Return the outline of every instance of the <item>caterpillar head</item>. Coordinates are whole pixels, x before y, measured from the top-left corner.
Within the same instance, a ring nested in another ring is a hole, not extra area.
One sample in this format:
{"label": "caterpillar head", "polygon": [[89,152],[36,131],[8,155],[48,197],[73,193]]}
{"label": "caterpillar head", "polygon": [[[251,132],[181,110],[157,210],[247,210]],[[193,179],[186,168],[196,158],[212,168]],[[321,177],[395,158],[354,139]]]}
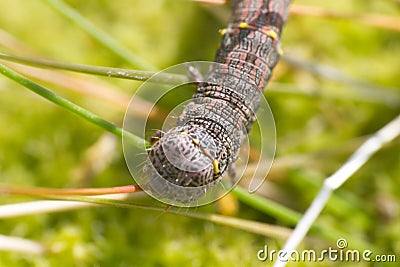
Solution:
{"label": "caterpillar head", "polygon": [[149,187],[152,193],[159,198],[171,200],[175,202],[186,204],[196,200],[202,197],[210,186],[218,182],[221,175],[221,162],[219,162],[221,148],[217,145],[212,137],[207,134],[203,128],[196,126],[180,126],[172,129],[160,137],[149,150],[146,164],[144,171],[149,179]]}

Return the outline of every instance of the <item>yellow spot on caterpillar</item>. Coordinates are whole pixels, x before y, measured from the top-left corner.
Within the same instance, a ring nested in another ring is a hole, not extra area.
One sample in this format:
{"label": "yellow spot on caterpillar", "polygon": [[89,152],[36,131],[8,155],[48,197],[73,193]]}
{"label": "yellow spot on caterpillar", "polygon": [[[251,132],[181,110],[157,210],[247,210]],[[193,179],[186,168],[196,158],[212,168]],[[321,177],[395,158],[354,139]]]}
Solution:
{"label": "yellow spot on caterpillar", "polygon": [[267,30],[269,31],[264,31],[265,34],[273,39],[277,39],[278,38],[277,33],[271,30]]}
{"label": "yellow spot on caterpillar", "polygon": [[179,134],[186,136],[188,136],[192,141],[195,145],[200,146],[200,141],[198,139],[194,138],[187,133],[186,132],[182,132]]}
{"label": "yellow spot on caterpillar", "polygon": [[212,162],[214,170],[214,174],[218,174],[220,172],[218,164],[218,162],[215,158]]}
{"label": "yellow spot on caterpillar", "polygon": [[283,51],[280,47],[278,50],[278,53],[281,57],[283,55]]}
{"label": "yellow spot on caterpillar", "polygon": [[203,154],[205,155],[212,160],[214,160],[212,156],[208,150],[206,149],[202,149]]}
{"label": "yellow spot on caterpillar", "polygon": [[203,149],[202,151],[204,154],[205,155],[212,160],[213,170],[214,168],[214,174],[219,174],[220,172],[218,164],[218,160],[214,159],[213,158],[209,151],[207,149]]}
{"label": "yellow spot on caterpillar", "polygon": [[249,24],[245,22],[241,22],[239,25],[239,28],[248,28],[249,26]]}
{"label": "yellow spot on caterpillar", "polygon": [[200,141],[198,139],[192,138],[192,142],[196,145],[199,146],[200,145]]}
{"label": "yellow spot on caterpillar", "polygon": [[219,33],[222,35],[225,35],[227,31],[227,29],[225,28],[220,30],[219,29]]}

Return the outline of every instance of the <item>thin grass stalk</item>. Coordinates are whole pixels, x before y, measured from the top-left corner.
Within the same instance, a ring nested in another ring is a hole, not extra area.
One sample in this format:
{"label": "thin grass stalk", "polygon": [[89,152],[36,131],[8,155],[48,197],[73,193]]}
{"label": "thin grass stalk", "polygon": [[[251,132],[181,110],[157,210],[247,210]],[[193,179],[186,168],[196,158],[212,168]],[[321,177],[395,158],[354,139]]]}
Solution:
{"label": "thin grass stalk", "polygon": [[[38,59],[26,57],[11,55],[0,53],[0,59],[37,67],[51,68],[70,71],[81,73],[88,74],[118,78],[134,80],[141,81],[146,81],[153,76],[157,72],[150,71],[146,71],[127,69],[96,66],[87,65],[83,64],[76,64],[43,59]],[[174,74],[166,74],[162,73],[164,74],[159,74],[150,81],[159,83],[170,84],[184,83],[188,82],[188,78],[186,76]]]}
{"label": "thin grass stalk", "polygon": [[39,255],[43,254],[46,250],[44,246],[40,243],[23,238],[0,235],[0,251],[15,251],[28,254]]}

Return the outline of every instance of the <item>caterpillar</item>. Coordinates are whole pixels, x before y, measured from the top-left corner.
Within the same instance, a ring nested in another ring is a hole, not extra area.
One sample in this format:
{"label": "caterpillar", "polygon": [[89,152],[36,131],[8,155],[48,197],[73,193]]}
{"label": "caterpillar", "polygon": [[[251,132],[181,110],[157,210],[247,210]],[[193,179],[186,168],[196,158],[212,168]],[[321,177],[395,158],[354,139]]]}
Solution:
{"label": "caterpillar", "polygon": [[255,113],[259,106],[261,94],[279,58],[280,50],[280,39],[282,28],[288,16],[289,0],[233,0],[232,5],[232,15],[227,28],[221,31],[222,41],[216,53],[214,61],[221,64],[212,65],[203,82],[198,83],[196,91],[191,100],[185,107],[178,119],[175,127],[164,133],[159,132],[153,139],[154,143],[148,151],[148,155],[144,170],[149,179],[148,187],[154,196],[165,199],[171,199],[179,203],[189,203],[197,200],[203,196],[209,188],[220,182],[222,176],[232,165],[237,158],[239,150],[251,127],[255,120]]}

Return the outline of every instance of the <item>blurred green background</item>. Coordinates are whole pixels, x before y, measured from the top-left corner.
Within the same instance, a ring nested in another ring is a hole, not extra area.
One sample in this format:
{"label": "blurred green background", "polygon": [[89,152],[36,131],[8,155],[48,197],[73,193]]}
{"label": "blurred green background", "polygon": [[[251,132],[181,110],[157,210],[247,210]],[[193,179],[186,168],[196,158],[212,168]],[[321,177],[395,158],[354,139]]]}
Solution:
{"label": "blurred green background", "polygon": [[[278,65],[266,94],[275,118],[277,130],[277,145],[276,160],[267,183],[260,189],[259,194],[300,212],[304,212],[314,197],[324,178],[332,174],[365,139],[400,113],[400,33],[356,22],[355,17],[344,20],[306,15],[292,15],[285,28],[282,43],[286,55],[315,64],[328,65],[364,83],[357,87],[333,81],[282,61]],[[259,262],[255,253],[266,244],[272,248],[281,248],[285,240],[271,239],[229,227],[166,213],[109,207],[94,208],[0,220],[0,234],[24,237],[57,249],[57,254],[35,255],[0,251],[0,266],[267,266],[266,262]],[[4,77],[0,77],[0,184],[57,188],[72,187],[110,187],[134,183],[124,162],[120,140],[105,134],[103,130],[44,100]],[[224,27],[229,15],[229,6],[209,6],[182,0],[158,0],[80,1],[65,1],[93,23],[157,69],[192,60],[212,60],[220,39],[218,30]],[[363,240],[387,254],[396,254],[400,262],[400,143],[398,138],[380,151],[335,194],[335,202],[331,201],[317,221],[345,234],[350,246],[352,237]],[[132,68],[124,59],[117,56],[42,1],[2,0],[0,12],[0,52],[69,62],[113,67]],[[59,76],[46,70],[18,69],[48,88],[116,124],[121,125],[127,101],[141,82],[66,73]],[[319,7],[342,14],[360,14],[377,13],[399,18],[400,6],[398,1],[357,0],[325,1],[300,0],[295,3]],[[239,202],[233,197],[194,210],[200,212],[219,213],[284,226],[289,225]],[[303,243],[302,249],[323,249],[335,244],[320,241]],[[0,204],[13,203],[32,199],[0,194]],[[354,266],[354,263],[326,263],[330,266]],[[288,266],[322,266],[308,263],[292,263]],[[142,196],[140,201],[156,205],[155,201]],[[361,263],[360,266],[390,266],[385,265]],[[382,88],[371,87],[367,83],[379,84]]]}

